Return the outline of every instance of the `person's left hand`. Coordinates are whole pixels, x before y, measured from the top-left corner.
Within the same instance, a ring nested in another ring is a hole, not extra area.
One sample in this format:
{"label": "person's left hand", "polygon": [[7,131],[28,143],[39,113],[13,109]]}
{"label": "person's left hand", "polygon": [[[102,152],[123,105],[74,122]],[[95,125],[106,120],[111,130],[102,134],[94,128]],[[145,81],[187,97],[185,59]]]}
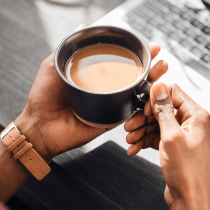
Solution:
{"label": "person's left hand", "polygon": [[[42,62],[38,73],[28,98],[28,102],[24,110],[21,114],[15,121],[16,125],[20,130],[34,146],[35,150],[45,159],[50,159],[55,156],[70,149],[78,147],[87,143],[108,130],[104,128],[95,128],[84,124],[75,117],[69,104],[61,83],[60,79],[56,72],[54,64],[54,52]],[[167,70],[167,63],[164,61],[159,61],[150,71],[148,80],[153,83],[163,75]],[[151,44],[150,47],[152,58],[156,57],[160,50],[160,47],[156,44]]]}

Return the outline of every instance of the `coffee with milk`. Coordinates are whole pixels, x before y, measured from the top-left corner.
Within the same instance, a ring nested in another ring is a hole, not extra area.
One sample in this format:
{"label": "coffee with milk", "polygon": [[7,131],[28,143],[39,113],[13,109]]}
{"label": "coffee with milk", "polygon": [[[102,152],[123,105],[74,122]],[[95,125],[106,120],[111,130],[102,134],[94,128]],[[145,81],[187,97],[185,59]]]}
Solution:
{"label": "coffee with milk", "polygon": [[143,72],[143,69],[140,61],[136,54],[128,49],[121,46],[110,44],[95,44],[83,48],[74,53],[69,59],[66,65],[64,74],[67,79],[72,82],[77,86],[85,90],[96,92],[110,92],[122,89],[129,86],[135,82]]}

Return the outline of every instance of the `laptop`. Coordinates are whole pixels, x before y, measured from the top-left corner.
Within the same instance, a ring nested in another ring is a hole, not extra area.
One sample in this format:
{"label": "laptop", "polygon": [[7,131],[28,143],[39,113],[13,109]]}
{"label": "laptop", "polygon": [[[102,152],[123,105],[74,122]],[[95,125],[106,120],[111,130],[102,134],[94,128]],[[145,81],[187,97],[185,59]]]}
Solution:
{"label": "laptop", "polygon": [[94,25],[112,25],[125,28],[133,31],[143,37],[147,43],[156,42],[162,47],[160,54],[156,57],[152,63],[152,65],[159,60],[163,59],[168,62],[169,67],[168,72],[157,81],[159,82],[163,82],[167,84],[174,83],[178,84],[189,96],[201,106],[210,112],[210,31],[209,12],[200,0],[127,0],[95,23]]}

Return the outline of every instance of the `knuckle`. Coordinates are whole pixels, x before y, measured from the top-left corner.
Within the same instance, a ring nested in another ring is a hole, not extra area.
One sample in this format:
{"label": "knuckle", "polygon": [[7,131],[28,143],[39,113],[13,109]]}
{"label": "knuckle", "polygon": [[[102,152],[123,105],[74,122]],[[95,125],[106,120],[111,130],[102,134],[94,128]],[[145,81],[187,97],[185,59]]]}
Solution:
{"label": "knuckle", "polygon": [[55,68],[54,61],[54,59],[50,59],[46,58],[47,59],[43,60],[40,66],[40,68]]}
{"label": "knuckle", "polygon": [[46,59],[41,62],[41,67],[42,67],[46,66],[47,62]]}
{"label": "knuckle", "polygon": [[196,114],[197,115],[196,120],[198,122],[203,123],[207,123],[210,121],[210,117],[209,113],[204,109],[202,108],[198,110]]}
{"label": "knuckle", "polygon": [[168,86],[174,90],[179,89],[181,88],[175,83],[170,84]]}
{"label": "knuckle", "polygon": [[126,139],[126,141],[129,145],[129,139],[127,134]]}
{"label": "knuckle", "polygon": [[182,134],[180,132],[176,131],[172,131],[168,132],[168,133],[166,137],[165,136],[163,140],[164,144],[168,144],[169,145],[174,144],[179,142],[179,140],[183,138]]}
{"label": "knuckle", "polygon": [[130,125],[129,127],[130,123],[131,122],[128,123],[127,121],[124,125],[124,130],[127,132],[129,132],[130,128],[129,130]]}
{"label": "knuckle", "polygon": [[50,68],[55,68],[54,60],[50,60],[49,65],[48,63],[49,67]]}
{"label": "knuckle", "polygon": [[202,113],[202,117],[207,123],[210,119],[209,113],[205,110],[203,108]]}
{"label": "knuckle", "polygon": [[131,133],[129,133],[126,137],[126,141],[128,144],[132,143],[133,138],[132,137]]}
{"label": "knuckle", "polygon": [[154,113],[157,114],[161,114],[162,113],[164,114],[167,113],[165,114],[169,113],[173,113],[174,112],[173,107],[173,105],[171,104],[168,104],[164,105],[155,105],[155,108]]}

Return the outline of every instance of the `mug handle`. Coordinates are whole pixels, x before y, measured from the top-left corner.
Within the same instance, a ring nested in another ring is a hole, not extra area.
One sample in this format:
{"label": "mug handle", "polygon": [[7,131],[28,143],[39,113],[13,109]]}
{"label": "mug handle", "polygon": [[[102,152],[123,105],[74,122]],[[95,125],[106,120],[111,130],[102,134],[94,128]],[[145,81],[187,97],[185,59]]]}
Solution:
{"label": "mug handle", "polygon": [[[148,82],[149,81],[144,81],[144,82],[141,86],[137,92],[138,95],[143,94],[141,93],[145,93],[148,97],[150,94],[150,90],[152,86],[152,83]],[[145,105],[146,101],[142,101],[141,98],[140,98],[135,107],[135,109],[139,109],[139,108],[143,110]]]}

